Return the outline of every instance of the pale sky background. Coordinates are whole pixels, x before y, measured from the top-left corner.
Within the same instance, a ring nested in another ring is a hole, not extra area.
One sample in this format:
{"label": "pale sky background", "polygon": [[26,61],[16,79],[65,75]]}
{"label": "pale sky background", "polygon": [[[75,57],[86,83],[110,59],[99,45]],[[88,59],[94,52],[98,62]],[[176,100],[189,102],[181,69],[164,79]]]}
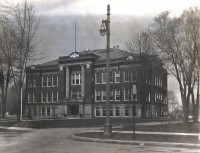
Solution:
{"label": "pale sky background", "polygon": [[[106,47],[106,38],[100,36],[99,31],[101,23],[101,20],[106,18],[107,4],[110,4],[111,10],[111,47],[118,44],[121,49],[124,49],[124,43],[132,37],[133,37],[135,33],[143,29],[151,22],[154,17],[163,11],[167,10],[171,11],[173,16],[177,16],[182,13],[183,10],[188,8],[192,6],[196,6],[200,7],[200,0],[32,0],[32,2],[35,7],[37,15],[39,15],[41,19],[40,23],[40,27],[38,35],[39,40],[41,40],[38,46],[38,51],[45,53],[46,58],[42,60],[44,62],[56,59],[60,56],[67,55],[74,51],[75,47],[74,46],[74,23],[77,23],[77,52],[87,49],[98,49]],[[178,90],[178,85],[174,79],[169,79],[169,89],[176,91]],[[12,2],[21,2],[24,0],[12,0]]]}

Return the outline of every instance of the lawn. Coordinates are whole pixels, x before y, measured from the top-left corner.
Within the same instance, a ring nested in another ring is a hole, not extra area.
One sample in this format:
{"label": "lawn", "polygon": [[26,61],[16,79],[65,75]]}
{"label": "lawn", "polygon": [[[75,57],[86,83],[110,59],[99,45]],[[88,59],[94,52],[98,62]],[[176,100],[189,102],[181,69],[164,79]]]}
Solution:
{"label": "lawn", "polygon": [[[125,125],[121,128],[114,128],[111,130],[115,131],[119,131],[117,132],[113,132],[111,137],[105,137],[103,133],[104,132],[92,132],[80,133],[76,134],[77,136],[93,138],[104,139],[124,140],[144,141],[164,142],[168,142],[185,143],[200,143],[197,135],[192,135],[194,133],[199,133],[199,128],[200,124],[198,123],[190,123],[186,124],[182,123],[177,123],[175,124],[165,124],[146,126],[148,125],[142,126],[136,126],[136,131],[140,131],[151,132],[153,133],[151,134],[140,134],[136,133],[134,140],[133,138],[133,134],[131,133],[119,133],[122,131],[132,131],[132,125]],[[191,133],[191,135],[187,135],[188,136],[182,135],[172,135],[154,134],[153,132],[164,132],[183,133]]]}

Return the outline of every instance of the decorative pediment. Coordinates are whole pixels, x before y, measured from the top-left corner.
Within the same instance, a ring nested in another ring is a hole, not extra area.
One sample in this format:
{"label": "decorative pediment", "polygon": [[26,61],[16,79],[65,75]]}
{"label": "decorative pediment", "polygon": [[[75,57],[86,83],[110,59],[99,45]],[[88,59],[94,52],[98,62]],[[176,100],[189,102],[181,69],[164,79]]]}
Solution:
{"label": "decorative pediment", "polygon": [[74,52],[70,54],[70,58],[78,58],[79,56],[80,55],[76,52]]}

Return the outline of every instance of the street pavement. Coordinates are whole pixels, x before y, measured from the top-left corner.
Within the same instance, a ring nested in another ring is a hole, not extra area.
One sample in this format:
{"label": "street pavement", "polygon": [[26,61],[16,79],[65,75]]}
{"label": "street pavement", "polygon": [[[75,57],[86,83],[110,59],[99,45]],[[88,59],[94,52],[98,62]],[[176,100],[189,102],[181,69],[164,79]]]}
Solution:
{"label": "street pavement", "polygon": [[46,129],[32,129],[28,132],[23,133],[13,132],[10,133],[0,132],[0,153],[123,153],[178,153],[200,153],[200,150],[196,148],[188,148],[168,147],[151,146],[141,145],[127,145],[121,144],[103,143],[91,142],[79,141],[75,141],[70,138],[72,134],[77,132],[95,129],[93,128],[50,128]]}

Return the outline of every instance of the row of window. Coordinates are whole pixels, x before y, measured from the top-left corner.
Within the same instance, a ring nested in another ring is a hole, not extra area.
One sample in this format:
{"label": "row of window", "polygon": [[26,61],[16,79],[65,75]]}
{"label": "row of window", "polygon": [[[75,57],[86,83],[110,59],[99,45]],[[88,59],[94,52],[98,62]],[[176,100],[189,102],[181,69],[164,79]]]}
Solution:
{"label": "row of window", "polygon": [[52,76],[43,76],[42,79],[42,87],[47,87],[58,86],[58,75],[54,75]]}
{"label": "row of window", "polygon": [[[130,111],[128,107],[126,109],[126,106],[123,110],[123,112],[122,110],[120,115],[120,108],[118,107],[113,107],[115,108],[110,108],[110,115],[111,117],[114,116],[118,117],[121,116],[129,117],[130,115]],[[106,108],[96,107],[95,110],[95,116],[98,117],[105,117],[106,115]]]}
{"label": "row of window", "polygon": [[[42,92],[41,96],[43,104],[44,103],[58,102],[58,92]],[[38,103],[39,101],[37,94],[33,92],[34,93],[28,93],[28,103]]]}
{"label": "row of window", "polygon": [[42,103],[49,103],[58,102],[58,92],[42,92],[41,96],[42,94]]}
{"label": "row of window", "polygon": [[[101,90],[101,91],[96,90],[95,93],[95,101],[106,101],[106,92],[105,90]],[[110,101],[120,101],[120,90],[111,90],[110,93]],[[129,101],[130,99],[129,93],[129,89],[124,89],[123,92],[123,100],[125,101]]]}
{"label": "row of window", "polygon": [[[107,73],[105,72],[96,72],[95,75],[95,83],[98,84],[106,84],[106,79]],[[114,72],[110,72],[110,83],[120,83],[120,71],[116,71]],[[127,70],[123,72],[123,81],[125,82],[129,82],[129,71]],[[134,81],[136,81],[137,77],[137,73],[134,71],[135,72],[131,73],[131,79],[132,83]]]}

